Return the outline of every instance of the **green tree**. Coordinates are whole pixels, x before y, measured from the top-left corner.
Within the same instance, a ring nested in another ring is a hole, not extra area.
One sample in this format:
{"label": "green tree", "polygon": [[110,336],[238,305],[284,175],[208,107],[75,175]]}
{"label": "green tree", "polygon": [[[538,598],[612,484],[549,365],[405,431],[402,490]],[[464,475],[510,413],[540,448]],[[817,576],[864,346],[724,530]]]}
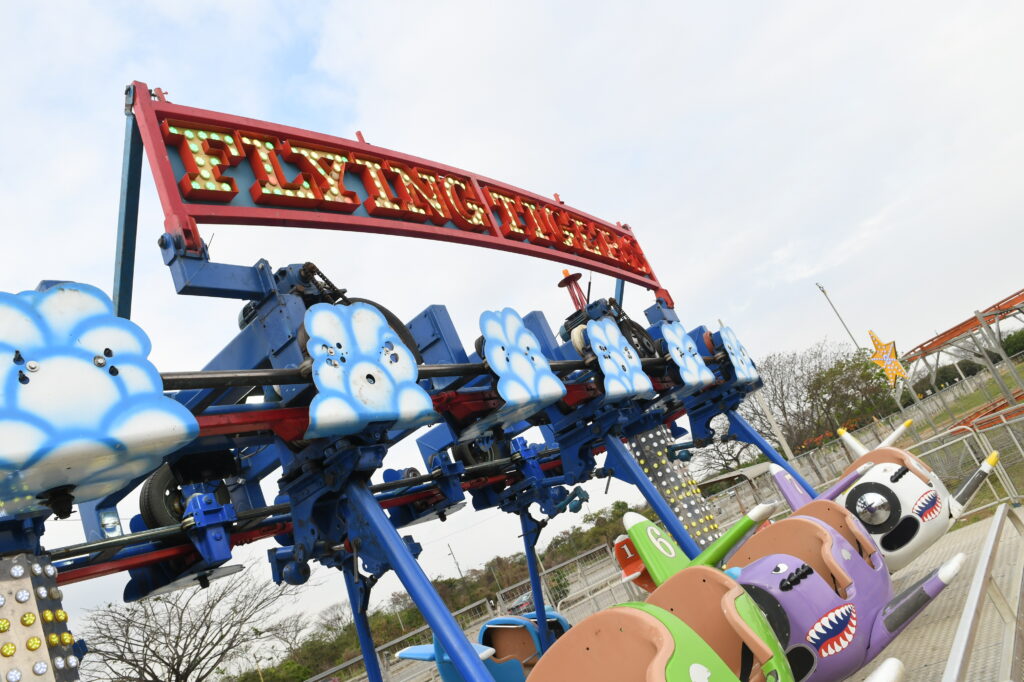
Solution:
{"label": "green tree", "polygon": [[1021,329],[1006,336],[1002,341],[1003,348],[1007,355],[1011,357],[1019,353],[1024,352],[1024,329]]}

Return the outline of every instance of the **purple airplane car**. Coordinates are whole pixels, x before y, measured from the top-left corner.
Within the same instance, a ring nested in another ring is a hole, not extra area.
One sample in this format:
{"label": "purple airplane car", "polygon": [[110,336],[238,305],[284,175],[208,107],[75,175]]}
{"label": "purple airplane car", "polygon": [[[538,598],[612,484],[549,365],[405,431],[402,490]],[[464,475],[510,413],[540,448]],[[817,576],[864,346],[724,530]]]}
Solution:
{"label": "purple airplane car", "polygon": [[728,560],[729,569],[740,569],[738,579],[765,613],[785,650],[796,680],[822,682],[844,679],[874,659],[942,590],[959,571],[965,555],[957,555],[921,581],[894,597],[889,574],[880,553],[870,536],[844,507],[828,500],[818,500],[802,506],[795,514],[752,535]]}

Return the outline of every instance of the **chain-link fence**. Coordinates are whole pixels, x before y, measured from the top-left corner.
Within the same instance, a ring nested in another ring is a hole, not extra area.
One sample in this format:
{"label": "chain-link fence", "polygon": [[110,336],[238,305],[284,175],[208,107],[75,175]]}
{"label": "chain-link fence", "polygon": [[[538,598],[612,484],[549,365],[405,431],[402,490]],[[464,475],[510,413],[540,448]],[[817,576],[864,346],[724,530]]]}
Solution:
{"label": "chain-link fence", "polygon": [[[634,586],[621,583],[619,566],[610,547],[600,545],[572,559],[542,571],[542,586],[546,606],[559,610],[573,624],[600,610],[640,596]],[[521,615],[535,610],[529,580],[499,590],[493,603],[485,599],[452,613],[470,641],[475,641],[481,625],[495,615]],[[439,679],[435,666],[421,662],[396,659],[397,652],[409,646],[433,643],[433,631],[427,626],[422,626],[392,641],[378,646],[376,652],[385,682],[425,682]],[[336,679],[340,682],[361,682],[367,679],[362,657],[358,657],[311,678],[306,682],[316,682]]]}
{"label": "chain-link fence", "polygon": [[[603,584],[609,577],[618,575],[618,567],[610,547],[602,545],[590,550],[572,559],[542,571],[542,588],[546,605],[551,606],[561,601],[571,594],[598,584]],[[529,580],[526,580],[503,589],[496,594],[498,611],[505,614],[519,615],[535,610]]]}
{"label": "chain-link fence", "polygon": [[[424,625],[376,648],[376,654],[385,682],[419,682],[439,679],[435,668],[420,662],[398,659],[395,654],[406,647],[433,643],[433,633],[429,626]],[[452,613],[456,620],[471,639],[475,638],[476,632],[483,623],[496,614],[490,603],[485,598]],[[334,680],[341,682],[361,682],[367,679],[366,671],[362,655],[308,679],[307,682]]]}

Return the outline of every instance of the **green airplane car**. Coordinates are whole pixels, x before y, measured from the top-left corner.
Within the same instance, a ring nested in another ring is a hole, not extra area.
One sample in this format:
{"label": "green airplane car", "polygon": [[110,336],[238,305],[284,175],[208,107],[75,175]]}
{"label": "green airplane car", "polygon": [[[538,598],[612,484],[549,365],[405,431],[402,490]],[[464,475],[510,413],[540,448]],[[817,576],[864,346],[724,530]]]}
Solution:
{"label": "green airplane car", "polygon": [[530,682],[553,682],[577,678],[591,682],[727,682],[793,682],[794,678],[783,650],[765,617],[741,586],[717,567],[733,546],[739,543],[748,532],[771,515],[774,505],[759,505],[692,561],[665,532],[638,514],[628,513],[624,519],[627,531],[657,587],[644,602],[628,602],[589,616],[562,636],[540,660],[530,676]]}

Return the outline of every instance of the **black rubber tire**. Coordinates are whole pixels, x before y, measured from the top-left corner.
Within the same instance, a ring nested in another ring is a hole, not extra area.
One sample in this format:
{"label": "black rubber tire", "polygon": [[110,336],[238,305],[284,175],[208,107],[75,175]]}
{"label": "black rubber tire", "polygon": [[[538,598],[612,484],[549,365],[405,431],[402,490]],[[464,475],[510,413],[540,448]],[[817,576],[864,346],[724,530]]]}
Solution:
{"label": "black rubber tire", "polygon": [[169,465],[165,463],[148,477],[141,487],[139,503],[140,513],[147,527],[151,529],[166,526],[180,524],[184,513],[184,501],[176,480]]}
{"label": "black rubber tire", "polygon": [[641,358],[652,358],[658,356],[658,350],[654,340],[642,325],[631,319],[625,319],[618,324],[620,330],[633,347],[637,350]]}
{"label": "black rubber tire", "polygon": [[[169,465],[165,463],[145,480],[140,490],[139,506],[141,515],[147,527],[151,529],[160,527],[180,524],[184,515],[185,501],[176,478]],[[223,481],[217,481],[218,485],[214,493],[218,503],[225,504],[230,503],[230,492]]]}

